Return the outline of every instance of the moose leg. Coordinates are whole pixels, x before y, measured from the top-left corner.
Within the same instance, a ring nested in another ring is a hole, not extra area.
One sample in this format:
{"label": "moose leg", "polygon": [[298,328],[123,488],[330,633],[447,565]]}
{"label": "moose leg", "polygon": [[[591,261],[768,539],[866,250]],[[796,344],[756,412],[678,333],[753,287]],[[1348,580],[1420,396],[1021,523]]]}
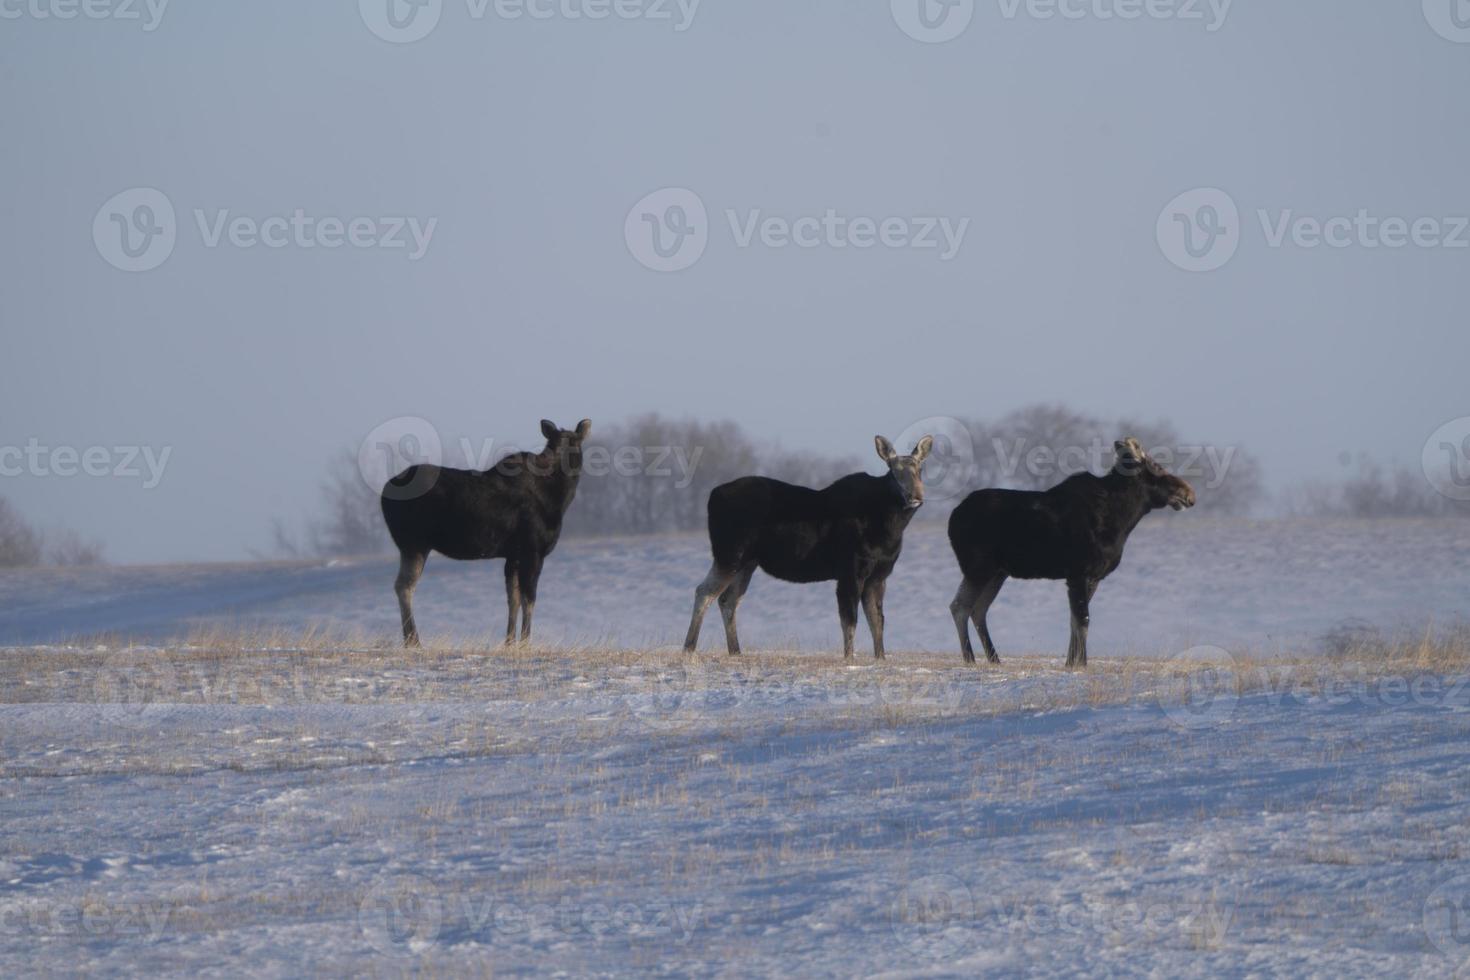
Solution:
{"label": "moose leg", "polygon": [[696,589],[693,613],[684,646],[685,653],[692,653],[696,649],[703,618],[711,602],[724,593],[738,572],[724,570],[716,563],[705,578]]}
{"label": "moose leg", "polygon": [[1068,594],[1071,611],[1071,635],[1066,666],[1070,668],[1085,668],[1087,664],[1086,641],[1090,619],[1089,612],[1090,600],[1096,588],[1095,583],[1085,579],[1068,579]]}
{"label": "moose leg", "polygon": [[740,572],[720,596],[719,602],[726,632],[727,648],[729,655],[737,655],[741,653],[736,628],[736,613],[740,602],[749,585],[756,568],[754,564]]}
{"label": "moose leg", "polygon": [[855,578],[843,578],[838,580],[836,591],[840,621],[842,626],[844,658],[851,659],[854,655],[854,639],[857,622],[857,615],[860,593],[860,588]]}
{"label": "moose leg", "polygon": [[1001,573],[997,573],[989,582],[979,590],[971,612],[971,616],[990,664],[999,664],[1000,660],[988,629],[988,611],[995,600],[1005,581],[1007,576]]}
{"label": "moose leg", "polygon": [[508,621],[506,631],[505,642],[507,646],[512,645],[515,641],[518,614],[520,610],[521,600],[517,563],[512,559],[507,558],[505,562],[504,574],[508,608]]}
{"label": "moose leg", "polygon": [[868,582],[862,594],[863,607],[873,641],[875,659],[884,659],[884,615],[882,605],[886,589],[886,578]]}
{"label": "moose leg", "polygon": [[412,609],[412,597],[426,562],[427,553],[405,551],[401,553],[399,573],[395,582],[395,591],[399,604],[405,647],[420,647],[420,640]]}
{"label": "moose leg", "polygon": [[530,638],[539,577],[541,573],[543,560],[541,556],[529,556],[518,561],[517,565],[522,617],[520,643],[527,643]]}
{"label": "moose leg", "polygon": [[950,610],[958,633],[964,663],[975,663],[976,659],[970,639],[968,629],[969,617],[978,597],[978,591],[969,578],[965,576],[950,606]]}

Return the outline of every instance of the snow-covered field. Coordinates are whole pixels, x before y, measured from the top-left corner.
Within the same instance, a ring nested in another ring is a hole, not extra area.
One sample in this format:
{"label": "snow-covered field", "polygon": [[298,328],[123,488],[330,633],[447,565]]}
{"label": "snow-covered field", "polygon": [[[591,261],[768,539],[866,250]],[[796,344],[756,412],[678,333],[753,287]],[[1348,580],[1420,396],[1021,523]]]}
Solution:
{"label": "snow-covered field", "polygon": [[[0,578],[0,850],[0,976],[137,972],[170,975],[861,975],[1454,976],[1470,956],[1470,647],[1455,627],[1470,587],[1460,561],[1470,536],[1456,524],[1258,524],[1162,522],[1139,532],[1123,569],[1100,592],[1091,670],[1060,670],[1066,606],[1056,586],[1010,586],[994,617],[1005,665],[965,669],[952,649],[946,613],[953,578],[935,534],[916,534],[890,588],[890,660],[841,663],[829,590],[758,583],[742,612],[748,656],[673,652],[704,557],[696,540],[566,542],[549,563],[537,618],[547,646],[513,652],[449,637],[500,631],[499,575],[492,566],[433,565],[419,598],[436,645],[408,654],[387,642],[395,626],[386,563],[107,570]],[[1321,639],[1347,622],[1378,625],[1391,640],[1342,651]]]}
{"label": "snow-covered field", "polygon": [[[1300,652],[1345,627],[1412,628],[1458,621],[1470,610],[1470,521],[1260,521],[1196,519],[1193,514],[1166,514],[1148,518],[1131,537],[1123,565],[1099,590],[1092,609],[1091,652],[1157,657],[1202,644],[1264,652]],[[97,635],[159,643],[200,631],[319,629],[365,641],[387,641],[398,633],[398,612],[392,589],[396,558],[345,561],[0,573],[0,645],[56,644]],[[679,644],[687,626],[694,587],[709,569],[709,547],[702,534],[664,537],[566,541],[547,559],[536,614],[536,639],[547,644],[646,649]],[[894,651],[956,652],[958,647],[948,608],[960,578],[941,524],[913,526],[887,592],[887,644]],[[497,640],[504,634],[505,604],[501,562],[456,563],[435,555],[414,598],[420,626],[428,640],[453,645]],[[829,585],[791,585],[757,574],[740,612],[742,638],[751,649],[781,648],[828,652],[841,647],[835,600]],[[1008,581],[990,615],[1000,652],[1066,651],[1068,621],[1065,589],[1061,583]],[[724,650],[717,614],[705,628],[704,649]]]}

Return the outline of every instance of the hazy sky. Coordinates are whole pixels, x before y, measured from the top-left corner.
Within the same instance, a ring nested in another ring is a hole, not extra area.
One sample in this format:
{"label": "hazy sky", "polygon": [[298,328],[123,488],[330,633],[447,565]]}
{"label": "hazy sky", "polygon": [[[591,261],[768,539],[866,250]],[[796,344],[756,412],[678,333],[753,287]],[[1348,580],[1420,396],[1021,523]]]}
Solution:
{"label": "hazy sky", "polygon": [[[426,417],[445,437],[533,442],[539,418],[613,420],[646,410],[729,419],[790,447],[868,454],[872,436],[933,415],[995,416],[1029,402],[1060,400],[1106,417],[1170,418],[1189,439],[1247,446],[1261,457],[1273,487],[1335,472],[1344,449],[1411,463],[1439,424],[1470,412],[1466,318],[1470,248],[1432,247],[1434,226],[1401,248],[1372,247],[1381,228],[1335,226],[1339,247],[1302,247],[1295,224],[1273,248],[1283,218],[1443,219],[1437,237],[1470,244],[1454,217],[1468,214],[1470,38],[1440,1],[1238,0],[1224,11],[1202,0],[1063,0],[1064,18],[1043,2],[984,1],[948,11],[969,24],[948,42],[929,44],[912,0],[702,0],[602,1],[598,21],[599,0],[534,0],[539,17],[510,18],[506,0],[446,0],[418,11],[395,0],[394,23],[434,30],[413,43],[394,43],[385,0],[198,2],[91,8],[140,19],[55,19],[55,0],[0,0],[1,319],[0,447],[106,447],[108,471],[124,464],[113,447],[170,449],[162,480],[114,476],[3,475],[0,492],[36,522],[104,536],[114,561],[233,558],[268,543],[269,519],[311,506],[326,458],[394,416]],[[708,214],[690,241],[706,250],[683,271],[662,272],[638,228],[679,223],[667,194],[630,216],[639,199],[665,188],[689,188]],[[352,218],[372,218],[356,237],[376,242],[401,217],[432,233],[423,247],[306,247],[286,221],[299,209],[315,234],[342,241]],[[120,219],[149,263],[167,218],[127,190],[154,187],[175,211],[172,252],[152,271],[124,272]],[[1214,272],[1184,271],[1183,222],[1226,231],[1204,264],[1235,254]],[[809,247],[789,246],[763,219],[824,218],[830,209],[842,224],[798,226]],[[1200,187],[1225,191],[1240,220],[1197,195],[1167,214],[1172,198]],[[939,248],[891,247],[930,219]],[[283,247],[247,246],[253,225],[228,226],[243,216]],[[956,252],[944,243],[968,219]]]}

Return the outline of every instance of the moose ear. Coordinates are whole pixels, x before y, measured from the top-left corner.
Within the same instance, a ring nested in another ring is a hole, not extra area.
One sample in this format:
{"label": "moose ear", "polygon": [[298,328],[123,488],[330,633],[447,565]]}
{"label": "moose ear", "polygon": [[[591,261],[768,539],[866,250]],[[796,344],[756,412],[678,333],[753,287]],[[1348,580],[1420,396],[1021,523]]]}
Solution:
{"label": "moose ear", "polygon": [[888,439],[881,435],[875,436],[875,444],[878,456],[886,462],[889,462],[897,456],[896,450]]}
{"label": "moose ear", "polygon": [[557,426],[549,420],[543,419],[540,424],[541,430],[544,436],[549,440],[553,440],[557,437],[559,430]]}
{"label": "moose ear", "polygon": [[576,433],[580,439],[584,439],[589,435],[592,425],[591,419],[584,419],[577,425]]}
{"label": "moose ear", "polygon": [[917,444],[912,454],[918,463],[922,464],[932,452],[934,441],[932,436],[926,435]]}

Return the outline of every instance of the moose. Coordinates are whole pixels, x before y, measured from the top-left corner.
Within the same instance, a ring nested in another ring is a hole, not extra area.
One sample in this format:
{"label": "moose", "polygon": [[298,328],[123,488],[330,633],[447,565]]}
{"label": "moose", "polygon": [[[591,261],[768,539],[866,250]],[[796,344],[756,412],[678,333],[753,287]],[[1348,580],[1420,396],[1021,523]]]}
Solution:
{"label": "moose", "polygon": [[544,560],[556,546],[565,514],[574,499],[581,473],[583,446],[591,430],[591,420],[582,420],[575,430],[563,430],[547,419],[539,424],[548,444],[541,452],[509,454],[488,471],[457,470],[424,464],[412,466],[388,481],[381,494],[382,513],[391,537],[400,552],[400,566],[395,587],[400,609],[405,647],[421,645],[412,607],[413,594],[431,550],[458,561],[503,558],[509,615],[505,644],[514,643],[519,612],[521,643],[530,640],[538,583]]}
{"label": "moose", "polygon": [[975,663],[967,622],[972,620],[991,664],[1000,662],[987,627],[987,613],[1007,578],[1066,580],[1071,613],[1071,635],[1066,664],[1068,668],[1086,668],[1089,605],[1100,582],[1119,566],[1127,538],[1146,514],[1165,505],[1179,511],[1196,505],[1196,494],[1188,483],[1164,470],[1133,437],[1115,443],[1116,463],[1106,476],[1078,472],[1046,492],[985,489],[972,493],[953,510],[948,523],[948,536],[964,578],[950,607],[965,663]]}
{"label": "moose", "polygon": [[873,641],[875,658],[883,659],[883,602],[887,579],[899,557],[904,530],[923,502],[922,466],[933,448],[933,438],[925,435],[909,455],[899,455],[889,440],[880,435],[875,438],[876,451],[888,468],[887,475],[851,474],[820,491],[764,477],[745,477],[716,487],[710,494],[707,507],[713,566],[696,590],[693,613],[685,644],[686,653],[696,649],[703,618],[711,602],[718,598],[724,622],[728,654],[740,654],[735,613],[757,567],[783,581],[806,583],[835,580],[845,659],[852,659],[859,601],[863,606]]}

